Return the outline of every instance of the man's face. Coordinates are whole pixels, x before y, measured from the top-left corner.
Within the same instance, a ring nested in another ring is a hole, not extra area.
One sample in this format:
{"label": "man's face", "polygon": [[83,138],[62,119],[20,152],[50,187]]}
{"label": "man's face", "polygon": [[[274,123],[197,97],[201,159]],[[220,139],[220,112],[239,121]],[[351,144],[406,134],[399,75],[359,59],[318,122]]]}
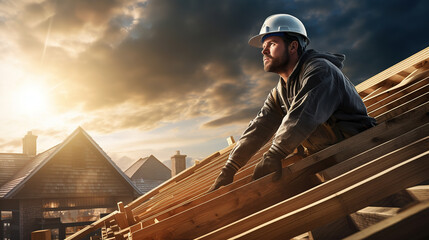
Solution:
{"label": "man's face", "polygon": [[265,39],[263,43],[263,48],[261,53],[263,54],[263,58],[264,70],[267,72],[271,72],[278,73],[286,70],[287,65],[289,60],[289,55],[286,50],[286,46],[282,38],[278,36],[272,36]]}

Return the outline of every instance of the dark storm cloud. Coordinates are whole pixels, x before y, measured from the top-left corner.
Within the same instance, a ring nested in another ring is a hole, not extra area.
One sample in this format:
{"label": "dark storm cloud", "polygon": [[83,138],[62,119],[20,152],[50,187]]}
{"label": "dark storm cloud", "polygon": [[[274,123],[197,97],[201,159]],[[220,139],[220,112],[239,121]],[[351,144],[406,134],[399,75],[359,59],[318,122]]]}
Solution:
{"label": "dark storm cloud", "polygon": [[366,1],[336,1],[324,6],[316,3],[325,1],[309,1],[297,3],[297,14],[303,16],[309,34],[312,40],[310,47],[333,52],[338,52],[346,54],[345,72],[355,84],[359,83],[404,59],[428,46],[429,32],[421,30],[426,28],[429,20],[426,10],[429,6],[428,1],[415,1],[411,2],[403,1]]}
{"label": "dark storm cloud", "polygon": [[[269,1],[264,0],[212,1],[191,0],[185,1],[164,0],[142,1],[70,1],[49,1],[27,7],[28,17],[34,19],[40,16],[45,16],[35,28],[44,33],[37,38],[31,33],[22,36],[22,49],[40,54],[45,34],[49,24],[48,12],[53,10],[52,36],[61,35],[72,36],[90,27],[98,30],[96,39],[87,44],[68,41],[69,46],[76,44],[84,49],[75,56],[71,56],[57,46],[51,46],[47,49],[44,64],[49,65],[51,70],[57,72],[62,85],[68,89],[67,93],[58,94],[58,102],[62,102],[65,109],[83,105],[85,110],[90,111],[113,108],[127,102],[134,102],[136,109],[131,114],[112,110],[111,120],[106,113],[106,126],[123,128],[130,127],[148,128],[156,126],[158,122],[168,119],[183,119],[187,117],[220,115],[224,117],[207,122],[206,126],[220,126],[239,121],[248,122],[257,112],[269,90],[276,84],[276,74],[263,74],[260,50],[247,46],[248,38],[258,33],[261,25],[267,16],[278,13],[289,13],[298,17],[304,22],[311,40],[310,48],[342,53],[347,55],[344,71],[354,83],[358,83],[426,47],[429,39],[427,28],[428,18],[425,12],[429,7],[428,1],[405,2],[401,1]],[[250,81],[249,72],[261,76],[256,83]],[[41,59],[34,56],[34,61]]]}

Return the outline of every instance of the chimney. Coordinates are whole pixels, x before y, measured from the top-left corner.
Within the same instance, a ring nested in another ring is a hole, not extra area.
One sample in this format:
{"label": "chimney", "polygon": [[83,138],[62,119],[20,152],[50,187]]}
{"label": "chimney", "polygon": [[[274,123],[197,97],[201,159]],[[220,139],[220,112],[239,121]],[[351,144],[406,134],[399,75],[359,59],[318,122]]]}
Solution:
{"label": "chimney", "polygon": [[36,155],[37,143],[36,145],[37,136],[34,135],[33,136],[31,131],[28,131],[27,135],[24,136],[23,141],[23,153],[29,155]]}
{"label": "chimney", "polygon": [[178,174],[182,171],[186,169],[186,155],[180,155],[180,151],[176,151],[176,155],[175,155],[171,157],[172,165],[172,176],[174,176]]}

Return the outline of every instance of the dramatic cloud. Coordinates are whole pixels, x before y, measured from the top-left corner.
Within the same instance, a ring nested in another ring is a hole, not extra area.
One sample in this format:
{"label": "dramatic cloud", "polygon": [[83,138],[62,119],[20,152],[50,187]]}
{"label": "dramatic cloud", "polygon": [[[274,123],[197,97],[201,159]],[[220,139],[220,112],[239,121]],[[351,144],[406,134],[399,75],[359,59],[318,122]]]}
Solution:
{"label": "dramatic cloud", "polygon": [[[289,13],[298,17],[305,23],[311,41],[310,48],[326,51],[343,53],[347,55],[344,71],[355,84],[359,83],[427,46],[429,34],[426,30],[428,2],[423,0],[410,2],[398,1],[321,1],[228,0],[210,1],[138,0],[48,0],[28,1],[4,1],[0,3],[0,73],[4,76],[1,82],[3,96],[10,95],[6,89],[12,88],[12,82],[27,82],[49,86],[50,115],[45,112],[42,125],[35,126],[35,121],[25,123],[19,115],[3,121],[3,126],[20,119],[23,134],[31,127],[42,133],[50,129],[58,134],[81,125],[86,129],[104,134],[131,129],[146,131],[155,129],[166,124],[195,119],[206,119],[194,128],[204,127],[200,131],[229,126],[245,126],[257,113],[268,93],[278,80],[277,75],[263,72],[260,50],[247,46],[248,38],[258,33],[261,25],[267,16],[278,13]],[[5,96],[1,100],[5,111],[14,111],[12,107],[3,102],[8,101]],[[8,140],[3,140],[0,144],[7,145]],[[47,122],[56,122],[49,127]]]}

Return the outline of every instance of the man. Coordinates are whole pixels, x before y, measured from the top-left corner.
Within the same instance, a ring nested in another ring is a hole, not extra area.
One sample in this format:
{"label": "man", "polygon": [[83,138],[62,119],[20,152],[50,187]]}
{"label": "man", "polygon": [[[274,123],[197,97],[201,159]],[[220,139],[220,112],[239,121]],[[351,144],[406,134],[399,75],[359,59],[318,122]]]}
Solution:
{"label": "man", "polygon": [[264,71],[277,73],[280,77],[278,84],[270,93],[257,116],[252,120],[232,151],[223,169],[210,190],[215,190],[222,186],[232,183],[235,173],[268,141],[274,136],[271,147],[263,156],[262,160],[256,165],[253,175],[253,179],[257,179],[275,171],[273,180],[281,178],[282,168],[281,160],[293,152],[297,148],[303,146],[306,153],[311,154],[367,129],[375,125],[375,120],[368,116],[365,105],[352,84],[341,71],[345,55],[324,53],[305,49],[309,42],[305,28],[301,21],[295,17],[287,14],[277,14],[269,17],[265,20],[259,35],[252,37],[249,41],[249,45],[262,48]]}

